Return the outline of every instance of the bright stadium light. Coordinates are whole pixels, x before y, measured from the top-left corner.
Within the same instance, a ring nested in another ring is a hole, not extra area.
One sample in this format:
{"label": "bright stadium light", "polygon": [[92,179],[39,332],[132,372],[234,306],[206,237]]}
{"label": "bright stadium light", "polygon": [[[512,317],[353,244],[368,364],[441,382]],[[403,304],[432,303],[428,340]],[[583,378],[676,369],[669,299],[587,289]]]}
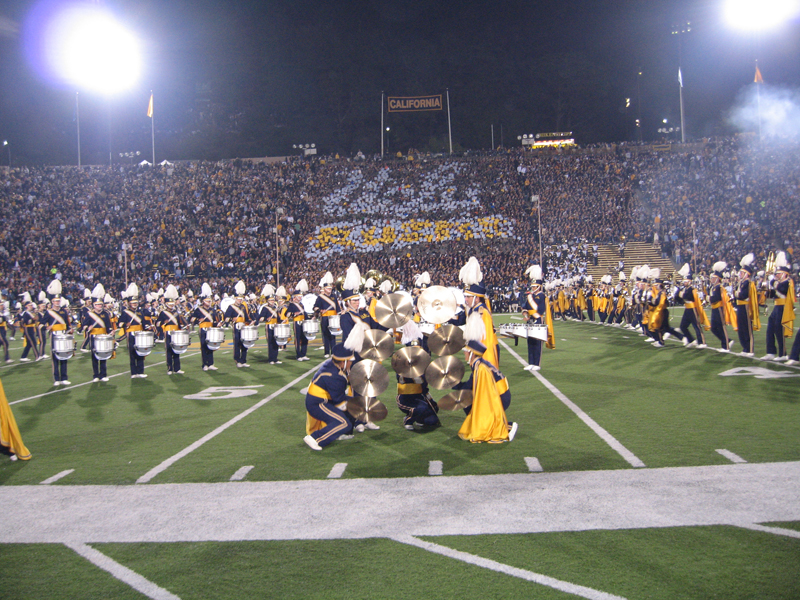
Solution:
{"label": "bright stadium light", "polygon": [[800,14],[800,0],[726,0],[724,7],[724,16],[730,26],[739,29],[754,31],[764,31],[776,27]]}
{"label": "bright stadium light", "polygon": [[142,66],[139,43],[135,36],[122,25],[110,12],[99,5],[86,3],[72,3],[64,6],[50,16],[42,31],[42,40],[45,61],[57,77],[78,88],[105,94],[114,94],[128,89],[138,80]]}

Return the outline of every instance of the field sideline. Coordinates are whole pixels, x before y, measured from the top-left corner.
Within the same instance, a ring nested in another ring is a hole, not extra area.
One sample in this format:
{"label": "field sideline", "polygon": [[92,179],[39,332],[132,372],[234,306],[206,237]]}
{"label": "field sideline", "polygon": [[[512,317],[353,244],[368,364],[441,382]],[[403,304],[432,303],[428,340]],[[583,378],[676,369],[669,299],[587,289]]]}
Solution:
{"label": "field sideline", "polygon": [[[228,349],[217,352],[218,372],[203,372],[194,348],[184,354],[184,375],[167,376],[162,354],[147,357],[147,380],[130,380],[125,349],[109,365],[110,383],[92,384],[88,354],[69,361],[71,387],[52,388],[48,363],[3,366],[0,375],[32,461],[0,461],[0,498],[7,510],[0,554],[0,590],[14,590],[14,598],[85,597],[88,590],[111,597],[242,598],[273,588],[277,597],[459,598],[470,591],[498,590],[492,597],[797,598],[800,594],[800,445],[798,407],[800,369],[705,350],[689,349],[670,339],[664,349],[651,348],[635,332],[588,323],[556,322],[556,351],[545,351],[540,374],[522,371],[525,345],[502,339],[501,366],[512,388],[509,418],[521,424],[514,443],[498,445],[468,444],[455,436],[464,414],[440,413],[444,427],[423,434],[402,429],[392,386],[380,397],[390,411],[380,431],[367,432],[314,454],[303,445],[303,389],[322,356],[315,347],[308,364],[294,362],[291,348],[280,354],[284,365],[267,365],[265,347],[251,349],[250,369],[236,369]],[[429,571],[430,580],[453,581],[432,591],[409,574]],[[367,556],[375,560],[374,578],[352,575]],[[279,582],[298,568],[305,583],[301,589]],[[764,331],[757,332],[757,356],[764,353]],[[497,315],[498,325],[514,317]]]}

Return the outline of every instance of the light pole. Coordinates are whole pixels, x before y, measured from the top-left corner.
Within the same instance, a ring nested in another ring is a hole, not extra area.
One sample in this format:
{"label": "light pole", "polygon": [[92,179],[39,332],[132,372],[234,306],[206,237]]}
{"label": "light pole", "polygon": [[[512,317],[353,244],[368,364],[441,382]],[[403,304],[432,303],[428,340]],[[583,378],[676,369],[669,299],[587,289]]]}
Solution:
{"label": "light pole", "polygon": [[281,216],[284,212],[282,208],[276,208],[275,219],[276,227],[275,225],[276,240],[276,288],[280,286],[280,254],[278,220],[280,214]]}
{"label": "light pole", "polygon": [[543,259],[543,250],[542,252],[543,244],[542,238],[541,219],[541,204],[539,195],[532,195],[532,202],[535,202],[537,207],[538,226],[539,248],[540,267],[544,270]]}
{"label": "light pole", "polygon": [[387,153],[389,152],[390,148],[390,137],[389,135],[390,131],[390,127],[386,127],[385,129],[386,133],[386,147]]}
{"label": "light pole", "polygon": [[9,170],[11,166],[11,152],[9,142],[6,140],[3,141],[3,146],[7,147],[8,153],[8,160]]}
{"label": "light pole", "polygon": [[696,261],[697,252],[696,249],[697,242],[696,235],[696,229],[695,231],[696,224],[693,220],[691,224],[692,228],[693,250],[693,272],[695,273],[697,272]]}

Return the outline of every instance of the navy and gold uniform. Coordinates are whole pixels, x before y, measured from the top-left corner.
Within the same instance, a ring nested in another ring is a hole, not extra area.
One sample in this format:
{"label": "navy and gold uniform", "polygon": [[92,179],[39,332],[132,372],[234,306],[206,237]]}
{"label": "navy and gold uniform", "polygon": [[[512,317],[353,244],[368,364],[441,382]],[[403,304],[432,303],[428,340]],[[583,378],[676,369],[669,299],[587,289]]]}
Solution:
{"label": "navy and gold uniform", "polygon": [[728,352],[733,342],[729,339],[726,325],[730,324],[733,325],[736,319],[726,290],[722,283],[722,272],[727,264],[723,262],[719,262],[714,265],[710,280],[711,284],[709,292],[709,300],[711,308],[710,331],[720,340],[721,346],[720,351],[724,352]]}
{"label": "navy and gold uniform", "polygon": [[4,359],[7,364],[14,361],[10,359],[9,352],[9,346],[7,336],[7,330],[9,323],[9,314],[4,304],[0,312],[0,345],[2,345],[4,355]]}
{"label": "navy and gold uniform", "polygon": [[416,377],[412,378],[403,376],[397,373],[397,393],[396,400],[398,408],[405,414],[403,424],[406,429],[413,430],[415,424],[431,427],[437,427],[441,424],[437,414],[439,410],[438,404],[433,399],[429,392],[428,384],[424,377]]}
{"label": "navy and gold uniform", "polygon": [[283,364],[278,359],[279,347],[274,334],[274,326],[279,323],[283,322],[278,307],[275,297],[268,298],[267,304],[263,305],[259,313],[259,322],[264,322],[268,349],[268,358],[269,364]]}
{"label": "navy and gold uniform", "polygon": [[354,426],[354,419],[346,410],[347,402],[354,399],[347,372],[348,361],[353,357],[352,353],[344,349],[343,344],[337,344],[333,350],[334,358],[325,361],[318,370],[308,388],[305,401],[307,413],[306,431],[307,435],[304,441],[315,450],[322,449],[342,436],[350,436]]}
{"label": "navy and gold uniform", "polygon": [[[45,311],[41,318],[41,323],[50,333],[54,339],[56,333],[65,333],[73,329],[71,316],[67,308],[60,306],[60,300],[53,299],[53,306]],[[67,367],[68,360],[61,360],[56,356],[54,340],[51,340],[54,385],[68,384]]]}
{"label": "navy and gold uniform", "polygon": [[790,275],[790,269],[784,252],[780,252],[776,260],[777,271],[774,278],[770,280],[769,296],[774,299],[774,308],[768,319],[766,344],[767,348],[767,354],[765,358],[781,361],[786,360],[785,338],[791,339],[795,317],[794,304],[796,299],[794,285]]}
{"label": "navy and gold uniform", "polygon": [[329,317],[337,315],[342,311],[340,305],[337,299],[332,297],[332,286],[326,285],[323,289],[323,293],[318,296],[314,306],[314,311],[320,315],[321,325],[321,330],[323,341],[324,353],[326,357],[330,356],[332,349],[336,344],[336,340],[337,336],[331,333],[329,327]]}
{"label": "navy and gold uniform", "polygon": [[207,329],[214,327],[218,327],[221,322],[222,318],[221,312],[212,305],[213,300],[210,296],[204,296],[202,301],[191,314],[190,321],[194,324],[198,326],[203,370],[218,370],[214,363],[214,352],[208,347],[207,338]]}
{"label": "navy and gold uniform", "polygon": [[293,301],[287,304],[285,311],[285,318],[292,323],[293,331],[294,343],[296,354],[297,361],[305,361],[310,360],[306,357],[308,345],[308,340],[303,331],[303,323],[305,319],[305,309],[300,301],[301,295],[296,293]]}
{"label": "navy and gold uniform", "polygon": [[186,321],[174,302],[167,301],[167,304],[159,314],[155,322],[155,326],[159,336],[163,335],[165,345],[167,369],[168,375],[175,373],[182,374],[180,359],[180,354],[173,351],[172,344],[172,332],[186,328]]}
{"label": "navy and gold uniform", "polygon": [[[540,284],[534,284],[531,291],[527,293],[520,299],[520,303],[526,323],[540,325],[545,324],[547,315],[546,298]],[[528,363],[528,368],[525,370],[539,370],[541,361],[543,341],[539,339],[527,337]]]}
{"label": "navy and gold uniform", "polygon": [[93,372],[94,381],[108,381],[107,370],[106,364],[108,360],[99,360],[94,353],[95,341],[95,336],[109,334],[112,330],[112,326],[109,314],[104,309],[102,298],[94,302],[94,307],[86,312],[81,325],[88,337],[91,351]]}
{"label": "navy and gold uniform", "polygon": [[136,351],[135,346],[135,332],[148,331],[151,327],[144,308],[139,306],[138,298],[131,298],[129,301],[129,307],[122,310],[119,317],[118,322],[119,327],[124,331],[124,335],[127,339],[131,378],[146,377],[144,373],[144,357],[139,355]]}
{"label": "navy and gold uniform", "polygon": [[28,301],[24,310],[18,320],[23,334],[24,346],[20,361],[23,362],[28,362],[32,359],[27,358],[30,351],[33,351],[34,360],[40,360],[39,347],[39,343],[37,331],[38,323],[38,316],[36,312],[34,302]]}
{"label": "navy and gold uniform", "polygon": [[735,293],[737,330],[742,349],[742,355],[753,356],[754,352],[754,345],[753,332],[760,330],[760,321],[758,307],[758,301],[755,284],[752,280],[752,275],[754,271],[754,258],[752,254],[747,254],[740,263],[739,280]]}
{"label": "navy and gold uniform", "polygon": [[249,366],[247,363],[247,348],[242,344],[241,337],[241,327],[252,324],[252,318],[248,306],[242,302],[242,297],[237,297],[235,303],[230,305],[225,312],[224,317],[225,321],[231,323],[233,327],[233,357],[238,367]]}

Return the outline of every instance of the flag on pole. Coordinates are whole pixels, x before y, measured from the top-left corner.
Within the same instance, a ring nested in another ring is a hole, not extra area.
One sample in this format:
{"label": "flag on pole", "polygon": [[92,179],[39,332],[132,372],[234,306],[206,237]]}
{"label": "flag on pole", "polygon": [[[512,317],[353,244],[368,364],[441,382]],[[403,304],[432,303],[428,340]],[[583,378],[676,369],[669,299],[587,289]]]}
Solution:
{"label": "flag on pole", "polygon": [[678,73],[678,79],[679,85],[681,88],[685,86],[683,86],[682,75],[680,67],[679,66]]}
{"label": "flag on pole", "polygon": [[152,118],[153,116],[153,95],[151,92],[147,113],[147,117]]}
{"label": "flag on pole", "polygon": [[762,76],[758,67],[758,65],[756,65],[755,76],[754,82],[757,83],[762,84],[764,83],[762,77]]}

